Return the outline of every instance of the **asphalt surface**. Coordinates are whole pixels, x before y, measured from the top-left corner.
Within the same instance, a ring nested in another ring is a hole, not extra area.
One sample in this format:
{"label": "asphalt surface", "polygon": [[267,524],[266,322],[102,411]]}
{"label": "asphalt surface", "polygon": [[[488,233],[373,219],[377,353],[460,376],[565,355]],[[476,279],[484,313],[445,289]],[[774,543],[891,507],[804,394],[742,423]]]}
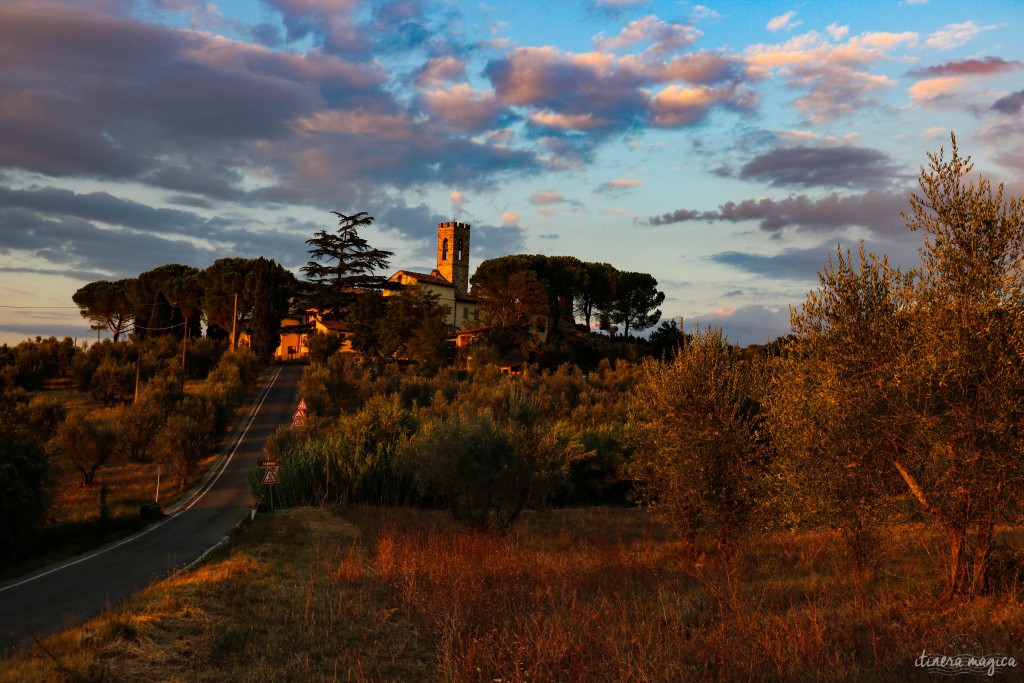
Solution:
{"label": "asphalt surface", "polygon": [[214,547],[248,514],[254,501],[246,482],[247,475],[263,457],[263,447],[266,440],[280,425],[289,423],[296,408],[296,386],[302,370],[300,366],[289,365],[273,370],[254,406],[219,462],[195,494],[167,512],[167,517],[132,536],[63,563],[0,585],[0,654],[80,623],[152,583],[197,560]]}

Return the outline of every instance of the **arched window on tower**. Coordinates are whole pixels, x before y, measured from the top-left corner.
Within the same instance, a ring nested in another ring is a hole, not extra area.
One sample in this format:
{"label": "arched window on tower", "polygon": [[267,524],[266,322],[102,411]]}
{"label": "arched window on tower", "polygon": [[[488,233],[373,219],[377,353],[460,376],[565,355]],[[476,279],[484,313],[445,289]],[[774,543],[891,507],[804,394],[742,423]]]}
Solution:
{"label": "arched window on tower", "polygon": [[447,262],[448,258],[448,252],[449,246],[447,237],[442,242],[442,260]]}
{"label": "arched window on tower", "polygon": [[463,258],[463,242],[462,238],[457,238],[456,243],[455,260],[460,262]]}

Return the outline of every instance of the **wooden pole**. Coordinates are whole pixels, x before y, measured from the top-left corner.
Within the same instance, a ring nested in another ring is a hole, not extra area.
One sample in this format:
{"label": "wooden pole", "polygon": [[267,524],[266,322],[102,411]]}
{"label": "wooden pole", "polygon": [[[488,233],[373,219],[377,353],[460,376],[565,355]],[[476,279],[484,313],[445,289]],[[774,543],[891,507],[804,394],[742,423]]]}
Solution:
{"label": "wooden pole", "polygon": [[236,291],[234,298],[234,305],[232,325],[232,331],[231,335],[232,339],[232,346],[231,344],[232,351],[236,350],[237,339],[236,338],[237,311],[238,307],[238,294]]}

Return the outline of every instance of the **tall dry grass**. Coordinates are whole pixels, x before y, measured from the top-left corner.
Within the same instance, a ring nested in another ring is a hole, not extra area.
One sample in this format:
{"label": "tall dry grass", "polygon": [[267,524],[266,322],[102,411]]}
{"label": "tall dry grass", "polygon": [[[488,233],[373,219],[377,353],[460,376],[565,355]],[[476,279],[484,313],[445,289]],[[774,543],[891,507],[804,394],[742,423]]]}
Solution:
{"label": "tall dry grass", "polygon": [[1024,655],[1024,606],[1016,593],[951,606],[934,598],[942,592],[934,571],[938,558],[923,554],[929,540],[918,527],[892,531],[888,543],[892,552],[876,574],[855,573],[837,550],[840,541],[824,533],[764,538],[746,552],[727,559],[691,556],[687,548],[650,526],[637,510],[603,510],[616,526],[595,524],[595,511],[566,511],[534,518],[525,530],[503,537],[406,522],[382,528],[374,548],[371,575],[385,587],[396,606],[434,634],[439,676],[450,681],[868,680],[904,680],[929,677],[912,663],[923,650],[940,653],[951,636],[973,633],[992,651]]}
{"label": "tall dry grass", "polygon": [[913,664],[922,651],[941,652],[952,635],[972,633],[988,650],[1024,658],[1024,593],[1014,590],[964,603],[944,603],[930,538],[917,526],[889,531],[877,572],[850,572],[838,539],[824,533],[769,536],[730,558],[696,557],[638,510],[594,508],[528,515],[509,535],[492,535],[463,529],[443,514],[407,509],[365,507],[339,511],[296,509],[261,517],[237,535],[234,544],[199,569],[157,585],[109,615],[0,662],[0,681],[75,680],[265,681],[270,680],[461,681],[880,681],[935,680]]}

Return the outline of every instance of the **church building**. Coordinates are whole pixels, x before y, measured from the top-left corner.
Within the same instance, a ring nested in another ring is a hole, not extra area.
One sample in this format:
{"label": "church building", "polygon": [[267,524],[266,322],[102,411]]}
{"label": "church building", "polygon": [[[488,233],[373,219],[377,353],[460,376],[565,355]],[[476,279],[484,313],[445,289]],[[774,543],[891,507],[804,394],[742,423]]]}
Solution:
{"label": "church building", "polygon": [[438,303],[449,308],[448,322],[459,330],[479,325],[479,313],[476,299],[469,295],[469,276],[470,224],[456,222],[446,222],[438,224],[437,239],[437,268],[428,274],[401,269],[389,278],[389,282],[413,286],[418,285],[438,296]]}
{"label": "church building", "polygon": [[[430,274],[407,270],[399,270],[389,278],[389,282],[410,286],[421,286],[438,297],[438,303],[449,310],[447,321],[457,332],[479,326],[479,312],[476,299],[469,294],[470,224],[452,221],[437,224],[437,267]],[[304,316],[292,315],[282,321],[281,334],[281,343],[274,355],[277,360],[287,360],[304,358],[308,355],[307,334],[315,332],[334,332],[343,338],[342,350],[351,350],[351,333],[341,321],[324,321],[316,311],[307,311]],[[393,292],[385,290],[385,296]]]}

